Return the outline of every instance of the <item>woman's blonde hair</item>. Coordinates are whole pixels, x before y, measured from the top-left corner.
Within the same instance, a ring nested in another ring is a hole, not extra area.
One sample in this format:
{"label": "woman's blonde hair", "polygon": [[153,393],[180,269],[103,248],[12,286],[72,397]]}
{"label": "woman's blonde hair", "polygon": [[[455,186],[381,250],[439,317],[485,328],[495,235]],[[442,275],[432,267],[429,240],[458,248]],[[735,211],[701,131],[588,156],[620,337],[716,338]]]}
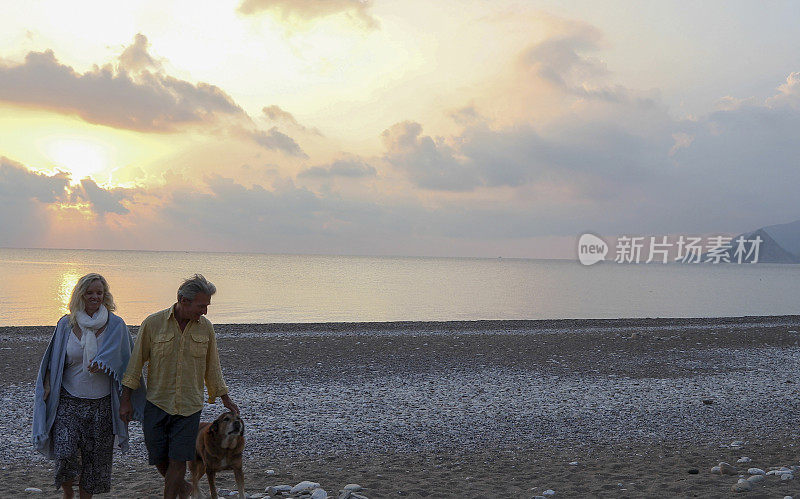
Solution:
{"label": "woman's blonde hair", "polygon": [[73,289],[69,302],[70,322],[74,326],[77,322],[76,312],[80,311],[85,309],[84,295],[91,284],[95,281],[100,281],[103,287],[103,304],[109,312],[116,310],[116,306],[108,284],[105,278],[99,274],[91,273],[80,278]]}

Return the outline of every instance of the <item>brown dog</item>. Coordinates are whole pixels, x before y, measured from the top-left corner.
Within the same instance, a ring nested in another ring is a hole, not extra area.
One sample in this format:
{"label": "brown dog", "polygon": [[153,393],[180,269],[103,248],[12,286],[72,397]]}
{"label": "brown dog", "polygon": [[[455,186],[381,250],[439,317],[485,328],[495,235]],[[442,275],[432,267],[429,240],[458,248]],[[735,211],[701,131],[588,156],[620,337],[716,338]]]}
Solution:
{"label": "brown dog", "polygon": [[204,473],[207,475],[212,499],[218,497],[215,482],[215,475],[218,471],[233,470],[240,499],[245,499],[244,484],[244,477],[242,469],[242,454],[245,443],[243,422],[239,416],[231,412],[224,412],[212,423],[201,423],[196,441],[196,453],[195,460],[191,462],[192,482],[192,497],[196,497],[201,493],[198,484]]}

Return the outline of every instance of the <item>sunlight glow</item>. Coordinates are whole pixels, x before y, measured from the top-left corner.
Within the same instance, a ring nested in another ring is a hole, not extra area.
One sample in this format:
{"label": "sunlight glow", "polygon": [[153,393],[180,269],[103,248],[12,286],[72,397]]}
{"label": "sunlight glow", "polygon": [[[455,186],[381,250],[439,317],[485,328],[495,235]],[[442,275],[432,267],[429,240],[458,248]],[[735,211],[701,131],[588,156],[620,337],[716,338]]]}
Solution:
{"label": "sunlight glow", "polygon": [[83,178],[97,173],[106,171],[110,166],[113,148],[103,143],[83,138],[63,137],[48,141],[45,146],[45,154],[54,162],[56,167],[66,169],[71,174],[73,183],[77,183]]}

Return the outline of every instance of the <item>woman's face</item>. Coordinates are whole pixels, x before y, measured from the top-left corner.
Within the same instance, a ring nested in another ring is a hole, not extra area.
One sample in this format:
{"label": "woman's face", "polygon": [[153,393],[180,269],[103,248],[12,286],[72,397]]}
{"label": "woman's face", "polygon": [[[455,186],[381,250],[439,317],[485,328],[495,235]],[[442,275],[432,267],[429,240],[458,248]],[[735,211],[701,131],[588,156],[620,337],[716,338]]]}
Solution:
{"label": "woman's face", "polygon": [[85,311],[89,316],[93,316],[103,302],[104,294],[103,286],[100,280],[94,280],[89,286],[83,296],[85,307]]}

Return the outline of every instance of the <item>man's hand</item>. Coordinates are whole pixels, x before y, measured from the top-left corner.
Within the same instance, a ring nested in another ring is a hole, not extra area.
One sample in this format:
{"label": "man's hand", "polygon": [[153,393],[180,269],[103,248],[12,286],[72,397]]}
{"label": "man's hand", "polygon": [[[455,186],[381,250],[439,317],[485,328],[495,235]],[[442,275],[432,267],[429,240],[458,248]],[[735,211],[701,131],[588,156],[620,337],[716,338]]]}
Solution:
{"label": "man's hand", "polygon": [[225,394],[220,397],[221,401],[222,399],[223,404],[227,409],[235,414],[239,415],[239,409],[237,405],[231,400],[228,394]]}
{"label": "man's hand", "polygon": [[130,400],[131,388],[124,386],[122,396],[120,401],[119,414],[120,418],[126,425],[130,422],[133,417],[133,409]]}

